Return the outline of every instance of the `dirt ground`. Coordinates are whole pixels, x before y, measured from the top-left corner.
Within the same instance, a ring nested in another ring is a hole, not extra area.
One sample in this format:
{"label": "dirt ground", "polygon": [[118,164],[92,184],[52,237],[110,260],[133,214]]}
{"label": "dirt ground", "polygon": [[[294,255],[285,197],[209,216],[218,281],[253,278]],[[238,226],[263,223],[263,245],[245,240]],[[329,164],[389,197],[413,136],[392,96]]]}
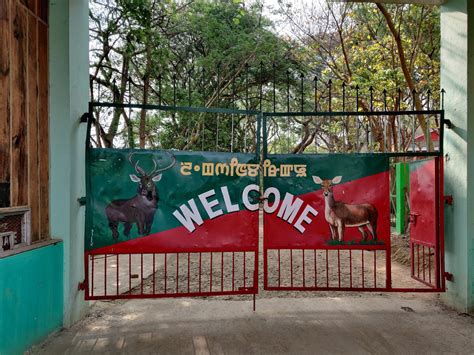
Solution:
{"label": "dirt ground", "polygon": [[[101,353],[170,354],[312,354],[316,353],[347,354],[405,354],[436,353],[472,354],[474,347],[474,317],[447,309],[439,300],[439,294],[384,293],[380,292],[264,291],[263,256],[259,257],[259,293],[256,298],[256,312],[252,311],[252,295],[187,298],[142,299],[93,302],[90,314],[79,323],[54,335],[29,351],[34,354],[82,354]],[[253,286],[254,253],[230,253],[213,253],[211,275],[211,254],[203,253],[199,262],[199,255],[175,254],[134,256],[134,260],[113,255],[95,260],[94,266],[95,272],[94,291],[98,294],[105,288],[109,294],[125,292],[149,294],[154,293],[179,293],[208,288],[215,291]],[[386,255],[384,251],[364,251],[364,265],[362,269],[362,251],[304,251],[280,251],[280,271],[278,271],[278,252],[269,251],[269,285],[292,286],[307,286],[362,287],[383,287],[386,283]],[[409,240],[395,235],[392,242],[392,281],[394,287],[426,287],[411,278]],[[102,276],[106,267],[109,272],[107,279]]]}
{"label": "dirt ground", "polygon": [[388,294],[327,295],[319,298],[313,293],[304,298],[284,297],[258,299],[256,312],[252,311],[251,301],[225,300],[221,298],[204,299],[158,299],[100,302],[94,304],[88,317],[71,328],[61,331],[31,350],[31,354],[91,354],[95,353],[152,354],[371,354],[471,354],[474,347],[474,319],[466,314],[459,314],[443,307],[436,295]]}

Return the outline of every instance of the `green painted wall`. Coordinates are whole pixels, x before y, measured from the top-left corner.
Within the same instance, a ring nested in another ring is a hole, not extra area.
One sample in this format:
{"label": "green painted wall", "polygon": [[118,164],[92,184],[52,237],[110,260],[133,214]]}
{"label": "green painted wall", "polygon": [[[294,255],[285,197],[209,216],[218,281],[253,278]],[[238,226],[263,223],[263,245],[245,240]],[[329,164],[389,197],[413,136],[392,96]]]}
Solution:
{"label": "green painted wall", "polygon": [[453,130],[446,130],[445,137],[445,195],[453,195],[454,201],[453,206],[445,206],[445,216],[446,270],[454,275],[454,282],[447,282],[448,291],[443,297],[447,303],[463,311],[474,311],[474,305],[474,194],[474,53],[474,3],[470,0],[448,0],[446,4],[441,7],[441,84],[447,91],[445,104],[446,118],[451,120],[455,126]]}
{"label": "green painted wall", "polygon": [[409,211],[406,211],[406,192],[409,187],[409,167],[407,163],[397,163],[395,167],[396,192],[396,232],[399,234],[404,234],[406,226],[406,213]]}
{"label": "green painted wall", "polygon": [[0,259],[0,354],[22,354],[28,347],[41,340],[51,332],[61,327],[63,319],[63,244],[60,242],[50,245],[12,256]]}
{"label": "green painted wall", "polygon": [[76,200],[85,194],[84,162],[85,150],[85,125],[79,122],[81,115],[88,110],[89,53],[88,48],[88,0],[63,0],[61,1],[50,1],[49,43],[50,93],[50,188],[51,232],[53,237],[61,238],[64,242],[64,325],[68,327],[83,317],[87,310],[87,304],[84,300],[84,292],[78,290],[78,283],[84,280],[83,252],[84,230],[84,209]]}

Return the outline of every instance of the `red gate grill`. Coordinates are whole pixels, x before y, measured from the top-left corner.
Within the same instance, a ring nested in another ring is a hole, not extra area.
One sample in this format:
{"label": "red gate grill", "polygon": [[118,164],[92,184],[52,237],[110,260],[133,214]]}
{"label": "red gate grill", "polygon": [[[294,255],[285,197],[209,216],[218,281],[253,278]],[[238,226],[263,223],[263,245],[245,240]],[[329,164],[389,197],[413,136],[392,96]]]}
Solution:
{"label": "red gate grill", "polygon": [[266,264],[264,277],[266,290],[292,290],[309,291],[313,290],[342,291],[371,291],[385,290],[390,287],[390,258],[386,258],[390,253],[384,250],[354,248],[347,250],[327,248],[323,249],[270,249],[266,250],[265,260]]}
{"label": "red gate grill", "polygon": [[98,254],[88,253],[85,257],[86,269],[88,273],[86,277],[86,299],[91,300],[131,298],[187,297],[196,296],[206,296],[248,294],[256,294],[258,286],[257,280],[258,274],[257,251],[214,252],[193,252],[141,254]]}
{"label": "red gate grill", "polygon": [[411,258],[411,275],[415,280],[419,281],[427,286],[434,288],[439,287],[439,282],[437,262],[439,258],[436,247],[430,245],[426,245],[419,242],[410,242]]}

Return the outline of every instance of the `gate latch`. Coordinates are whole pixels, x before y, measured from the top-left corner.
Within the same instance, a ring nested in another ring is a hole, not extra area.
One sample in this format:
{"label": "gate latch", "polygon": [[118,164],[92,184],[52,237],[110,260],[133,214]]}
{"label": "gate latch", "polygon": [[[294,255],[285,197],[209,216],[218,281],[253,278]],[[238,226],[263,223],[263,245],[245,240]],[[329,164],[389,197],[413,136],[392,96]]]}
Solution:
{"label": "gate latch", "polygon": [[453,205],[453,196],[451,195],[446,195],[445,194],[444,199],[445,204],[449,205]]}
{"label": "gate latch", "polygon": [[86,286],[86,282],[85,280],[83,281],[78,283],[78,290],[83,291],[85,290]]}
{"label": "gate latch", "polygon": [[417,217],[420,215],[417,213],[409,213],[409,223],[414,224],[412,225],[416,225]]}

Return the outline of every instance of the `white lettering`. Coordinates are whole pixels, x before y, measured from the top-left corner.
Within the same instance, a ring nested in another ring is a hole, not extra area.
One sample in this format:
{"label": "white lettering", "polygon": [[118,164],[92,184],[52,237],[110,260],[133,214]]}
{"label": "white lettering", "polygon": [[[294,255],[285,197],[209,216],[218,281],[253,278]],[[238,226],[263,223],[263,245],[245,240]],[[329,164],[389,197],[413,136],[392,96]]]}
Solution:
{"label": "white lettering", "polygon": [[[267,213],[273,213],[277,209],[280,202],[280,193],[278,189],[274,187],[270,187],[265,190],[264,195],[265,200],[264,203],[264,211]],[[274,201],[272,205],[270,206],[268,202],[268,199],[270,195],[274,195]]]}
{"label": "white lettering", "polygon": [[222,186],[221,189],[224,200],[225,205],[228,213],[239,211],[239,205],[237,204],[232,204],[228,190],[227,186]]}
{"label": "white lettering", "polygon": [[289,223],[291,224],[295,218],[299,210],[303,203],[303,202],[304,201],[297,197],[293,203],[293,195],[287,192],[279,210],[277,214],[277,216],[285,220]]}
{"label": "white lettering", "polygon": [[199,226],[203,224],[203,220],[197,208],[196,204],[192,198],[188,202],[191,208],[191,210],[184,204],[180,206],[182,214],[177,210],[174,211],[173,214],[178,220],[188,231],[192,233],[195,229],[194,222]]}
{"label": "white lettering", "polygon": [[242,201],[244,205],[247,209],[251,211],[255,211],[259,209],[259,204],[257,203],[251,203],[249,200],[249,192],[251,191],[255,191],[259,192],[259,186],[255,184],[250,184],[244,188],[242,195]]}
{"label": "white lettering", "polygon": [[219,209],[215,211],[212,208],[218,205],[219,205],[219,201],[216,199],[209,201],[207,199],[215,195],[215,190],[213,189],[199,195],[198,197],[210,219],[212,219],[219,216],[223,214],[223,210]]}
{"label": "white lettering", "polygon": [[302,226],[303,221],[309,224],[313,221],[312,220],[309,216],[308,218],[308,213],[313,214],[311,215],[315,216],[319,213],[312,207],[313,206],[307,205],[306,206],[302,213],[299,217],[294,226],[300,233],[304,233],[305,229],[306,228]]}

